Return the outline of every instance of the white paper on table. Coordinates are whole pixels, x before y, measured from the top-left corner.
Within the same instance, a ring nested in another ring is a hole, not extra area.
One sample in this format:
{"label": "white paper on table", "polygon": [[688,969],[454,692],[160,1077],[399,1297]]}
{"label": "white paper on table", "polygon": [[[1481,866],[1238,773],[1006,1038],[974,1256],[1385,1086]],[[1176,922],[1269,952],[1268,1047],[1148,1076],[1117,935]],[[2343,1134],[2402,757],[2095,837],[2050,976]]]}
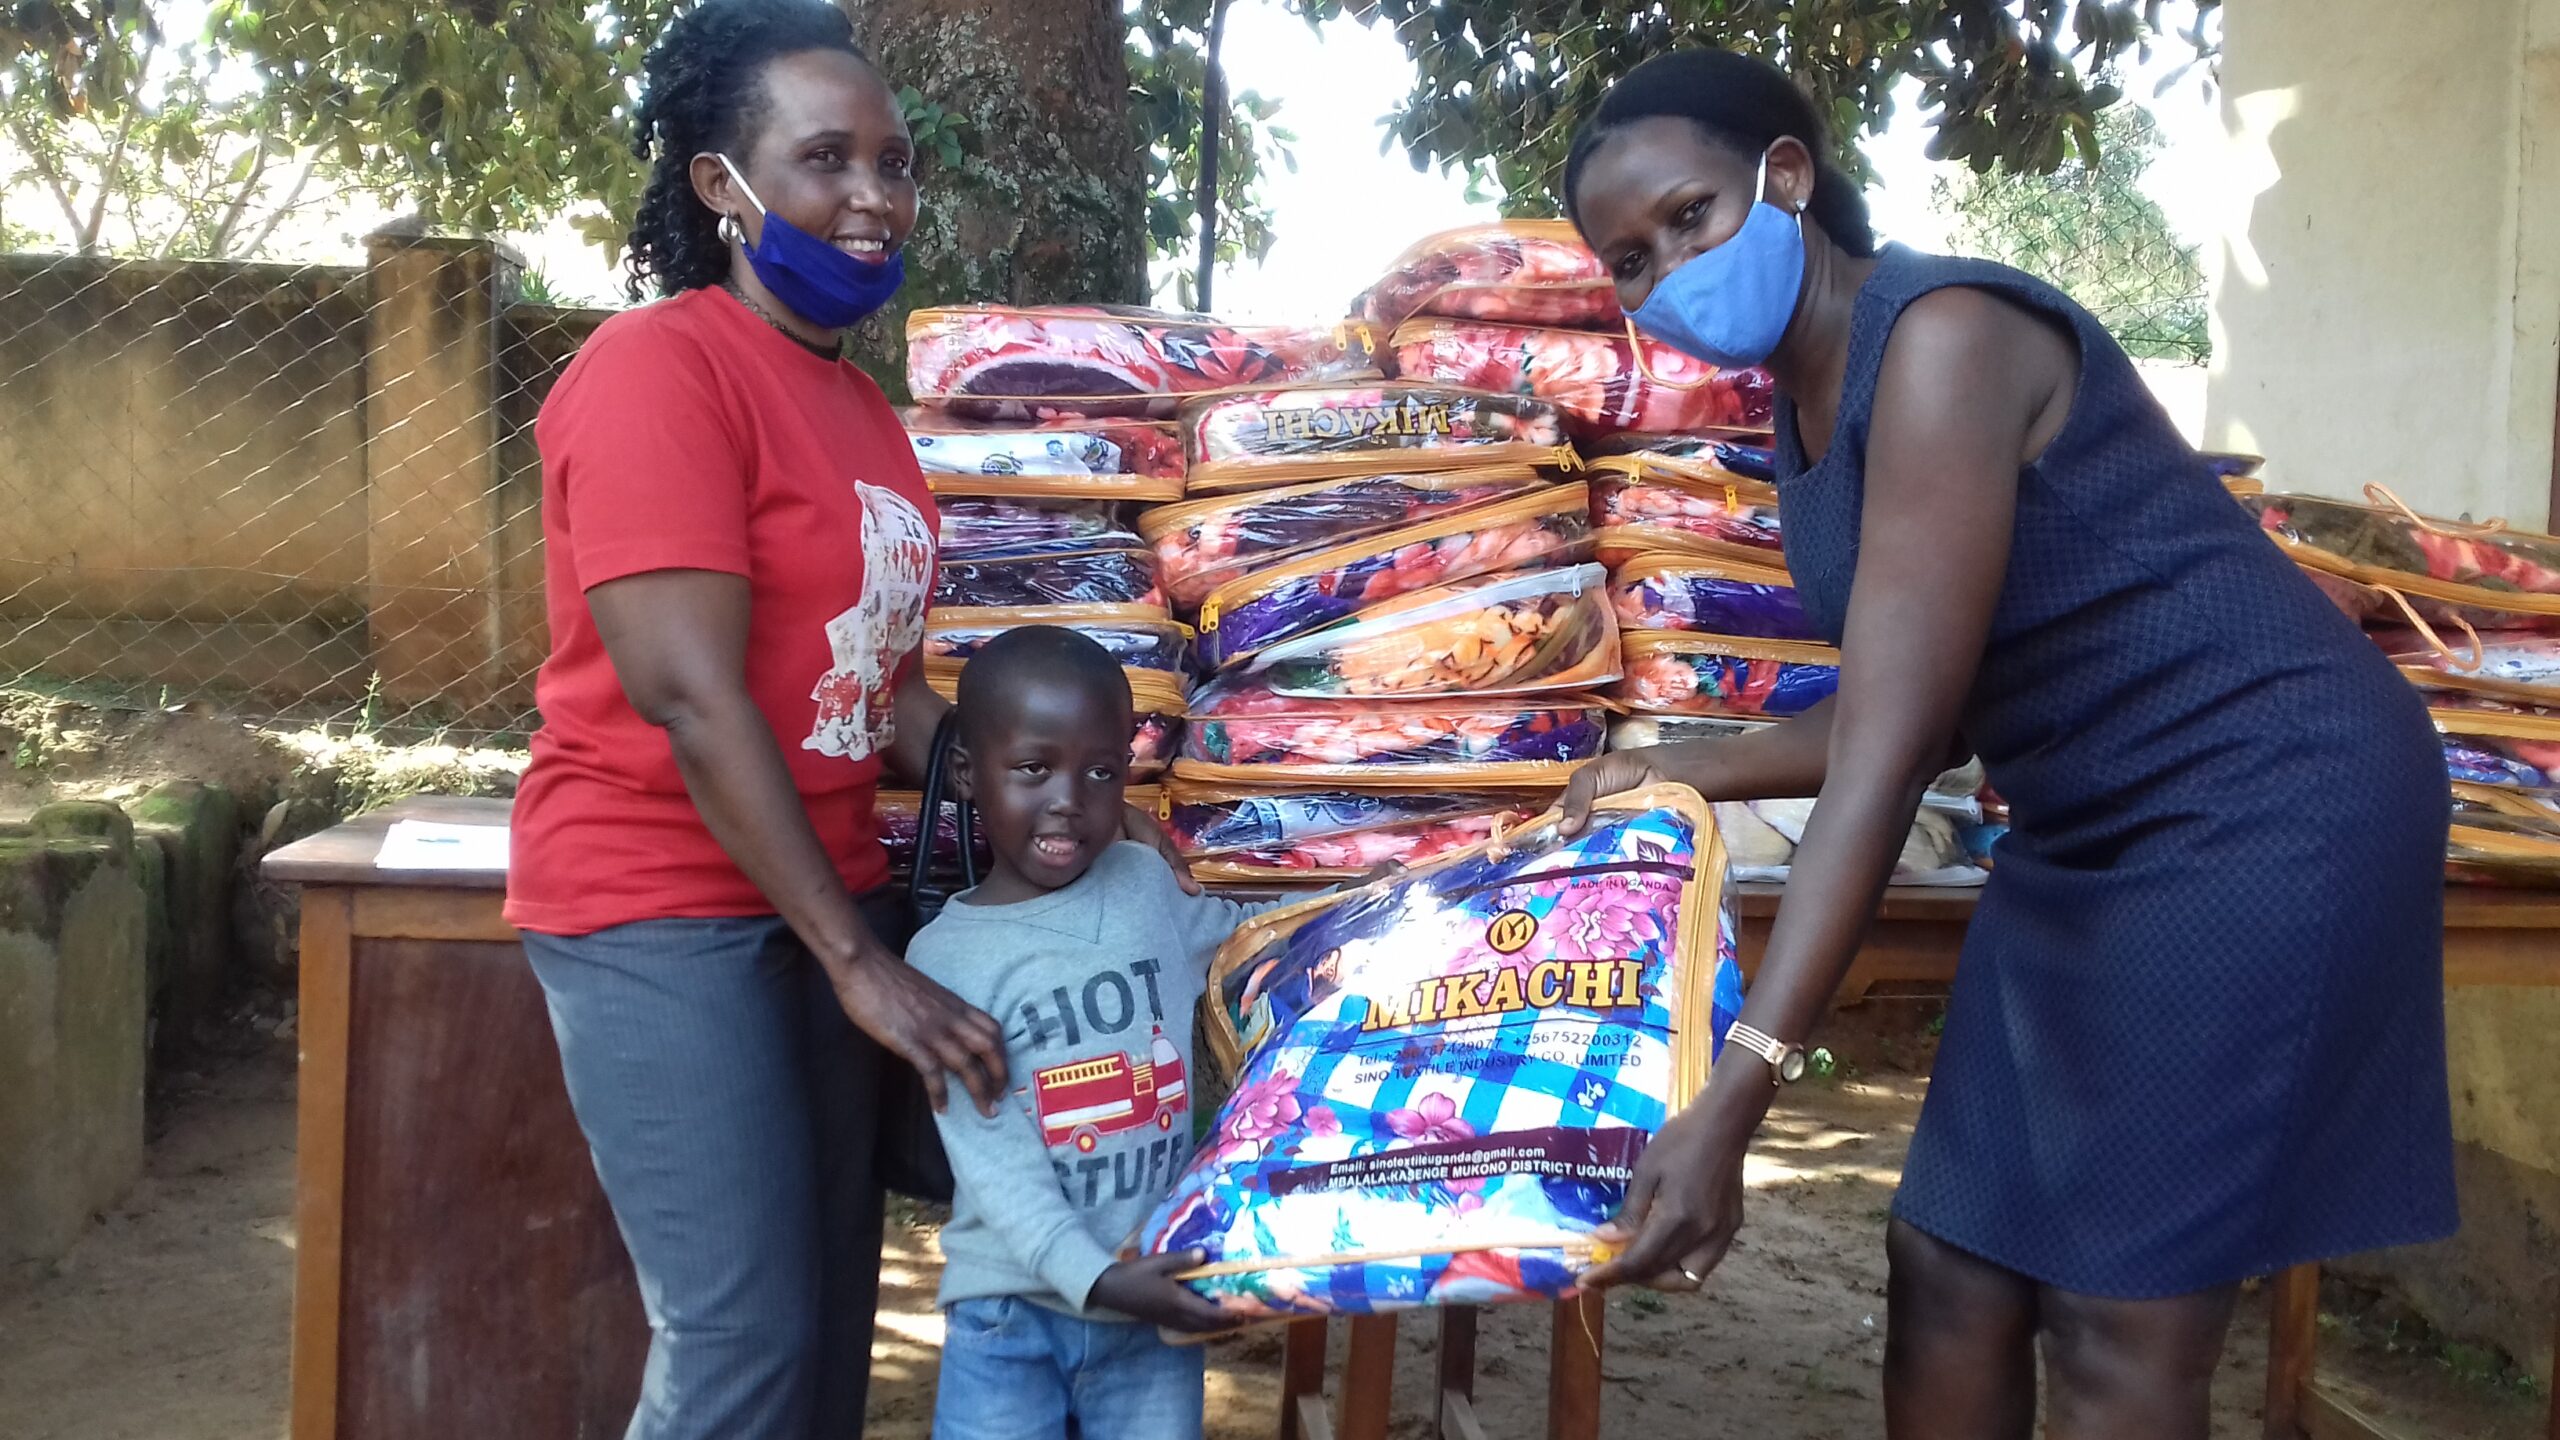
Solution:
{"label": "white paper on table", "polygon": [[475,825],[402,820],[390,824],[375,862],[381,870],[506,871],[509,863],[509,828],[503,825]]}

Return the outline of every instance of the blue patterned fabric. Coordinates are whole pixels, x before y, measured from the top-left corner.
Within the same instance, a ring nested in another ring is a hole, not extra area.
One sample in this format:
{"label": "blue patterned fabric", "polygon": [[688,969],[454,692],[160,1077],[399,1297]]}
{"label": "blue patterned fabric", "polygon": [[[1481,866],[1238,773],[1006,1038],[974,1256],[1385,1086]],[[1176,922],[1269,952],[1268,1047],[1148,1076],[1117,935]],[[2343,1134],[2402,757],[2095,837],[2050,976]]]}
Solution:
{"label": "blue patterned fabric", "polygon": [[1836,643],[1853,595],[1873,394],[1887,339],[1906,305],[1946,285],[1980,288],[2067,325],[2081,352],[2081,378],[2066,425],[2020,476],[2011,557],[1962,728],[2013,814],[1962,956],[1937,1065],[1896,1207],[1902,1219],[1957,1247],[2066,1291],[2132,1299],[2185,1294],[2322,1257],[2443,1237],[2455,1226],[2441,984],[2442,872],[2449,805],[2442,752],[2414,690],[2264,537],[2180,436],[2104,327],[2055,289],[2008,268],[1889,248],[1856,299],[1837,429],[1821,462],[1808,465],[1791,402],[1776,420],[1783,540],[1807,617]]}

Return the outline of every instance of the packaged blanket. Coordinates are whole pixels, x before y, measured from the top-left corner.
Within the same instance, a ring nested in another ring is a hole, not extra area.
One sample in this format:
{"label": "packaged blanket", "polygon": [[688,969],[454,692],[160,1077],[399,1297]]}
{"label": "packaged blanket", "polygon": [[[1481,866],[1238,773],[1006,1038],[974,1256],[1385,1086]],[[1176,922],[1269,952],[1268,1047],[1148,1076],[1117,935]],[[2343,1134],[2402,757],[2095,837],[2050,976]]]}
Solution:
{"label": "packaged blanket", "polygon": [[2480,636],[2466,649],[2452,652],[2433,646],[2400,649],[2394,656],[2395,664],[2421,689],[2472,695],[2515,705],[2560,708],[2560,636],[2494,635]]}
{"label": "packaged blanket", "polygon": [[2529,808],[2505,808],[2457,802],[2448,833],[2447,879],[2466,884],[2560,890],[2560,816]]}
{"label": "packaged blanket", "polygon": [[1249,662],[1246,672],[1284,696],[1404,698],[1459,695],[1488,696],[1542,690],[1590,688],[1619,678],[1618,637],[1601,566],[1583,565],[1470,580],[1413,593],[1367,608],[1356,617],[1262,650]]}
{"label": "packaged blanket", "polygon": [[1564,1297],[1600,1256],[1591,1233],[1620,1208],[1635,1163],[1662,1123],[1697,1095],[1742,999],[1733,903],[1721,843],[1707,807],[1685,787],[1661,786],[1604,800],[1584,834],[1563,839],[1551,818],[1436,860],[1408,877],[1270,912],[1247,925],[1218,952],[1203,1013],[1204,1049],[1234,1084],[1203,1145],[1137,1238],[1145,1253],[1203,1250],[1208,1263],[1180,1277],[1240,1319]]}
{"label": "packaged blanket", "polygon": [[1588,476],[1593,502],[1593,518],[1596,526],[1640,529],[1659,536],[1667,549],[1692,549],[1691,540],[1765,552],[1763,558],[1774,563],[1781,546],[1778,494],[1774,485],[1715,467],[1646,454],[1604,457],[1591,463]]}
{"label": "packaged blanket", "polygon": [[1545,810],[1555,797],[1553,790],[1472,790],[1439,785],[1426,792],[1408,792],[1199,784],[1178,779],[1163,788],[1158,814],[1183,855],[1196,861],[1254,853],[1285,852],[1305,845],[1365,833],[1506,812],[1524,819]]}
{"label": "packaged blanket", "polygon": [[1623,323],[1610,275],[1570,222],[1557,220],[1515,220],[1462,227],[1428,237],[1396,258],[1386,275],[1355,302],[1354,311],[1378,334],[1388,334],[1410,317],[1428,314],[1556,327],[1617,330]]}
{"label": "packaged blanket", "polygon": [[[1133,730],[1129,778],[1134,781],[1152,780],[1169,766],[1178,746],[1188,702],[1185,678],[1158,670],[1124,667],[1123,672],[1132,694]],[[947,700],[956,700],[958,677],[966,662],[947,658],[926,658],[923,668],[924,677],[933,690]]]}
{"label": "packaged blanket", "polygon": [[1119,498],[1178,498],[1186,462],[1178,429],[1168,421],[1081,419],[1007,425],[974,422],[937,407],[909,407],[898,412],[919,465],[937,493],[1113,495]]}
{"label": "packaged blanket", "polygon": [[1064,499],[1033,500],[938,496],[942,561],[1007,559],[1130,546],[1141,543],[1125,502]]}
{"label": "packaged blanket", "polygon": [[1333,883],[1361,879],[1385,863],[1409,867],[1483,841],[1504,828],[1516,828],[1524,814],[1495,808],[1439,819],[1414,821],[1304,840],[1292,844],[1230,852],[1190,863],[1193,875],[1204,883],[1231,885]]}
{"label": "packaged blanket", "polygon": [[1364,787],[1410,787],[1429,781],[1484,786],[1562,785],[1574,765],[1601,752],[1607,712],[1603,703],[1585,696],[1526,695],[1506,700],[1322,700],[1282,696],[1248,679],[1230,679],[1207,686],[1192,697],[1176,773],[1186,779],[1212,783],[1348,784]]}
{"label": "packaged blanket", "polygon": [[1192,403],[1181,414],[1190,463],[1187,485],[1195,495],[1264,488],[1332,477],[1516,465],[1572,466],[1576,459],[1557,408],[1534,398],[1434,386],[1382,383],[1244,392]]}
{"label": "packaged blanket", "polygon": [[1542,487],[1472,508],[1308,553],[1255,570],[1215,587],[1198,609],[1202,662],[1220,668],[1240,663],[1262,648],[1321,628],[1400,595],[1482,575],[1579,563],[1589,552],[1588,491],[1575,483]]}
{"label": "packaged blanket", "polygon": [[962,418],[1015,423],[1070,417],[1169,417],[1183,397],[1257,387],[1309,384],[1375,373],[1366,331],[1356,326],[1314,328],[1233,326],[1209,317],[1116,306],[1062,305],[1042,307],[963,306],[915,311],[907,321],[909,388],[917,400],[942,406]]}
{"label": "packaged blanket", "polygon": [[928,659],[966,660],[999,634],[1027,625],[1055,625],[1074,630],[1098,642],[1125,667],[1181,675],[1187,672],[1191,633],[1188,627],[1166,618],[1161,611],[1142,606],[1043,606],[992,609],[960,608],[928,611],[923,651]]}
{"label": "packaged blanket", "polygon": [[2377,487],[2371,489],[2393,503],[2368,505],[2290,494],[2239,495],[2235,497],[2300,565],[2419,601],[2458,608],[2464,621],[2478,627],[2560,632],[2560,538],[2507,528],[2501,521],[2474,524],[2420,516]]}
{"label": "packaged blanket", "polygon": [[1682,434],[1656,434],[1632,431],[1586,441],[1581,448],[1591,459],[1618,458],[1646,461],[1662,468],[1718,481],[1730,475],[1765,483],[1776,482],[1773,437],[1764,431],[1711,431]]}
{"label": "packaged blanket", "polygon": [[1439,318],[1417,318],[1396,329],[1391,344],[1393,373],[1407,380],[1538,397],[1557,406],[1577,434],[1595,436],[1620,431],[1679,432],[1768,428],[1775,390],[1765,370],[1721,371],[1658,342],[1643,339],[1642,363],[1626,331],[1596,333]]}
{"label": "packaged blanket", "polygon": [[1630,709],[1649,713],[1702,714],[1785,717],[1807,710],[1836,691],[1840,656],[1836,649],[1808,643],[1651,631],[1628,633],[1621,638],[1625,676],[1617,694]]}
{"label": "packaged blanket", "polygon": [[1531,468],[1519,466],[1474,470],[1349,477],[1278,489],[1217,496],[1151,509],[1139,519],[1140,532],[1156,551],[1160,581],[1177,607],[1196,608],[1216,586],[1280,561],[1436,517],[1459,513],[1540,487],[1548,482]]}
{"label": "packaged blanket", "polygon": [[1155,583],[1152,553],[1142,547],[1135,545],[991,560],[949,559],[940,564],[932,608],[1009,609],[1040,606],[1143,606],[1164,613],[1164,597]]}
{"label": "packaged blanket", "polygon": [[1620,624],[1630,630],[1670,630],[1715,633],[1751,638],[1809,641],[1817,638],[1803,612],[1789,573],[1780,564],[1735,560],[1718,560],[1665,552],[1650,552],[1630,558],[1613,571],[1611,597]]}
{"label": "packaged blanket", "polygon": [[2515,709],[2483,702],[2459,703],[2448,698],[2430,706],[2429,714],[2445,739],[2447,764],[2452,780],[2536,790],[2560,786],[2560,713]]}

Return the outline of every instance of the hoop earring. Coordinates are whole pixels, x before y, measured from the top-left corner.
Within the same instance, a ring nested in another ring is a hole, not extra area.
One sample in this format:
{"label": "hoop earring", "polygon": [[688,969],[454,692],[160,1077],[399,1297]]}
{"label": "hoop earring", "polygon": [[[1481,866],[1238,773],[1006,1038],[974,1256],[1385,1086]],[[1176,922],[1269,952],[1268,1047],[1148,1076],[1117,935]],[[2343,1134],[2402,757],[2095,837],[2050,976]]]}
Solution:
{"label": "hoop earring", "polygon": [[720,217],[716,229],[716,233],[720,239],[726,243],[743,248],[747,243],[742,225],[735,215],[725,214]]}

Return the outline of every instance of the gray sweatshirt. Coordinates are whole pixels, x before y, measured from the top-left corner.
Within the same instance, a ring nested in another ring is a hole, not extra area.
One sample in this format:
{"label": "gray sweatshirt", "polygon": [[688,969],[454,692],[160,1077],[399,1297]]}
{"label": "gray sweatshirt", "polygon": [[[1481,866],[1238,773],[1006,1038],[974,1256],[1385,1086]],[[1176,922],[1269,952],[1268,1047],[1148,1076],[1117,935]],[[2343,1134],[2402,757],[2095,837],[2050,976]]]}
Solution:
{"label": "gray sweatshirt", "polygon": [[[912,942],[907,956],[914,967],[996,1018],[1005,1033],[1010,1090],[994,1118],[982,1117],[958,1085],[938,1122],[957,1182],[953,1216],[940,1235],[946,1262],[938,1304],[1008,1295],[1083,1315],[1095,1280],[1165,1194],[1190,1156],[1194,1013],[1214,949],[1246,918],[1272,907],[1186,895],[1155,851],[1125,840],[1112,846],[1071,886],[1014,905],[982,907],[959,895]],[[1097,1309],[1089,1318],[1126,1319]]]}

